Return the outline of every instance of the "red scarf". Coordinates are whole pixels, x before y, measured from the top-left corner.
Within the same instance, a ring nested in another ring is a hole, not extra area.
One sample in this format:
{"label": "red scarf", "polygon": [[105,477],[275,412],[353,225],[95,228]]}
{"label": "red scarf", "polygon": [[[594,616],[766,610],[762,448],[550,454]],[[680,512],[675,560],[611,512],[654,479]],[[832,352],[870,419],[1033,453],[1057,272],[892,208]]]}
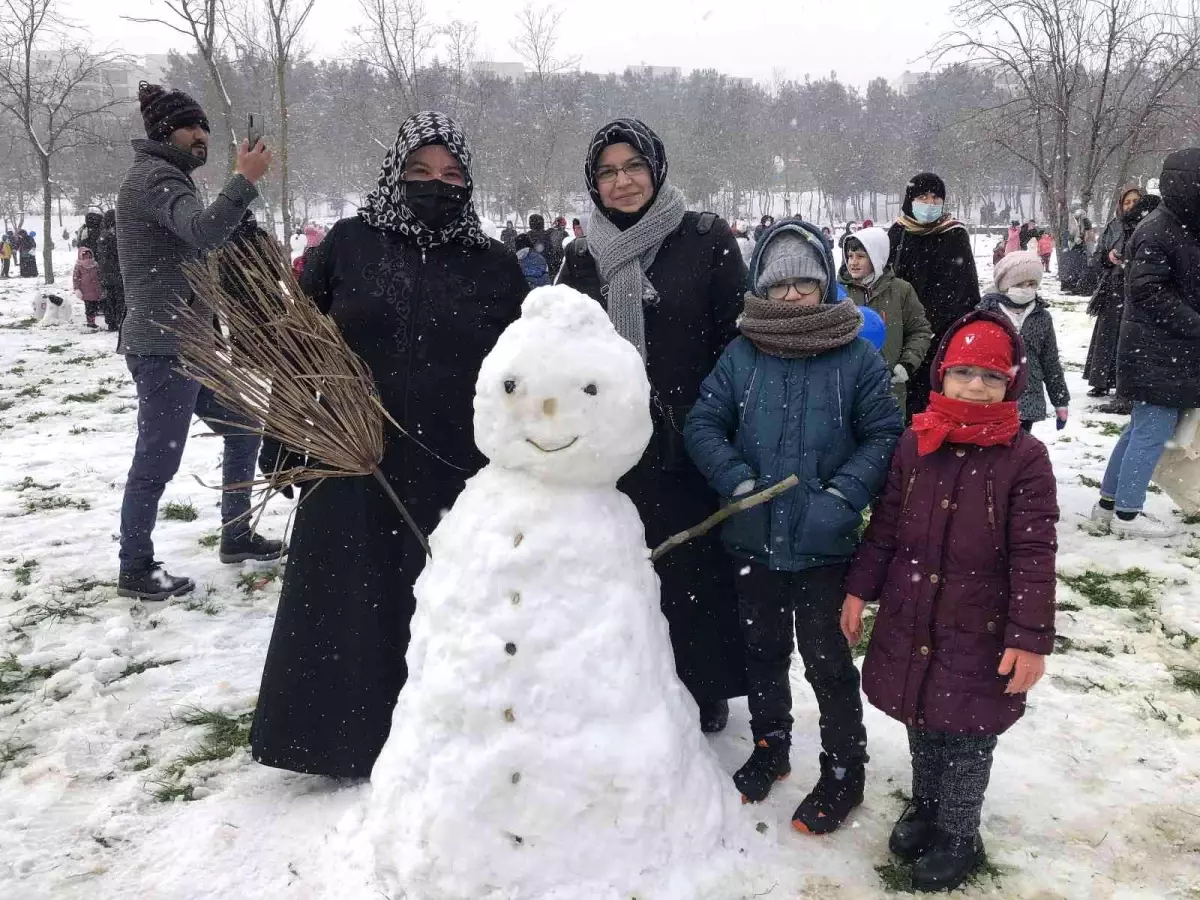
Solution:
{"label": "red scarf", "polygon": [[913,416],[911,428],[917,433],[918,456],[926,456],[939,449],[947,439],[952,443],[991,446],[1010,443],[1019,431],[1020,423],[1017,401],[984,404],[951,399],[938,392],[931,392],[929,405],[926,411]]}

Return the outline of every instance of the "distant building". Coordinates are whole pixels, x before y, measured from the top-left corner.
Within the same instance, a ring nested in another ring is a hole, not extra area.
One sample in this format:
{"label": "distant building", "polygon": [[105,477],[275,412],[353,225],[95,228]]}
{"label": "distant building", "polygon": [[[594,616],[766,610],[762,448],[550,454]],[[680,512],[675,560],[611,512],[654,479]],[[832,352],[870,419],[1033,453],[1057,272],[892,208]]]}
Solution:
{"label": "distant building", "polygon": [[501,79],[510,79],[515,82],[523,81],[527,75],[525,63],[520,62],[476,61],[471,68],[474,73],[485,73]]}
{"label": "distant building", "polygon": [[681,77],[682,71],[680,67],[657,66],[646,65],[627,66],[627,72],[633,75],[654,78]]}
{"label": "distant building", "polygon": [[748,89],[754,87],[756,81],[751,77],[727,76],[728,81],[732,84],[741,86]]}
{"label": "distant building", "polygon": [[897,78],[892,83],[893,89],[898,93],[904,96],[908,96],[926,80],[930,77],[930,73],[924,72],[913,72],[906,70]]}

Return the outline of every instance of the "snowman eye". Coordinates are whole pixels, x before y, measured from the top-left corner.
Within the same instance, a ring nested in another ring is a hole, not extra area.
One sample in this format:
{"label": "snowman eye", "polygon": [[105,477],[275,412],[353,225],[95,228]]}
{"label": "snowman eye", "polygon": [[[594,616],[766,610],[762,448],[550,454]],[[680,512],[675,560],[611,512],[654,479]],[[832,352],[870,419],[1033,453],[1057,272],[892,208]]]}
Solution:
{"label": "snowman eye", "polygon": [[596,396],[598,393],[598,388],[596,384],[590,383],[583,388],[584,393],[590,396]]}
{"label": "snowman eye", "polygon": [[505,393],[511,395],[515,393],[516,387],[516,381],[512,379],[508,379],[503,382]]}

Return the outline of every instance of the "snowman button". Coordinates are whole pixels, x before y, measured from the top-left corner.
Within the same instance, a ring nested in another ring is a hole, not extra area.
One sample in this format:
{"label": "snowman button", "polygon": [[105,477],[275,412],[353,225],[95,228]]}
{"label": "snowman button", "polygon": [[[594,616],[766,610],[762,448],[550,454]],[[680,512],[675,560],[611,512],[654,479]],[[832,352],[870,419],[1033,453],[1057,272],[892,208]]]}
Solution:
{"label": "snowman button", "polygon": [[511,596],[511,603],[515,606],[520,604],[522,598],[520,592],[513,592]]}
{"label": "snowman button", "polygon": [[505,721],[510,723],[515,722],[515,713],[511,707],[505,709],[503,714]]}
{"label": "snowman button", "polygon": [[511,642],[505,643],[505,651],[508,655],[513,656],[516,654],[517,650],[515,643]]}
{"label": "snowman button", "polygon": [[524,535],[518,532],[514,540],[514,547],[519,547],[524,539]]}

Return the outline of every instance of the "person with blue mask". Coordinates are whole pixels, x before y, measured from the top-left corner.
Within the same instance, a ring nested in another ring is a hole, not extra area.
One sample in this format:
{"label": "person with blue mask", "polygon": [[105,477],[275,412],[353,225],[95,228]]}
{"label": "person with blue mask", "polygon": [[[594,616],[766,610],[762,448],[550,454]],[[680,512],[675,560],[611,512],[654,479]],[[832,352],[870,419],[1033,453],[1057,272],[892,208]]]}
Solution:
{"label": "person with blue mask", "polygon": [[[944,181],[935,173],[925,172],[913,177],[907,184],[901,214],[888,231],[891,251],[888,262],[896,277],[911,283],[920,299],[932,329],[931,348],[936,348],[950,326],[976,307],[981,299],[979,281],[970,236],[965,226],[946,211],[945,201],[947,192]],[[907,413],[911,415],[924,410],[929,398],[929,355],[908,380]]]}
{"label": "person with blue mask", "polygon": [[820,229],[799,219],[784,219],[766,230],[754,251],[739,332],[703,385],[684,427],[685,448],[714,491],[727,502],[797,475],[800,485],[775,499],[731,517],[721,532],[731,571],[736,571],[741,635],[746,653],[753,752],[732,779],[747,802],[763,802],[774,784],[789,773],[793,723],[789,668],[795,641],[820,710],[820,779],[792,816],[795,829],[808,834],[830,834],[863,799],[867,750],[857,671],[839,625],[844,576],[858,543],[862,514],[880,492],[903,425],[883,356],[862,335],[864,316],[851,298],[837,299],[837,271]]}

